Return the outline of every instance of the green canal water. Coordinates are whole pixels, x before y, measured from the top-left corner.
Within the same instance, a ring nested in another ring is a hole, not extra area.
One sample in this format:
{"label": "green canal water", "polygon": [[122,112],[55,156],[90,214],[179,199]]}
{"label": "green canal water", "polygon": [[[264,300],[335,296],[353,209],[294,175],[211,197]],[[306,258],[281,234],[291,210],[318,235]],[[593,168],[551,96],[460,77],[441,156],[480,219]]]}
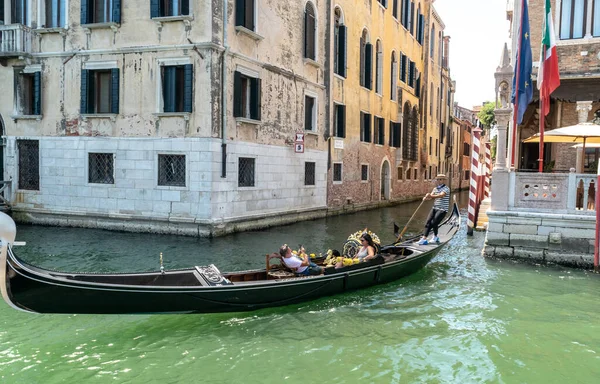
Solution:
{"label": "green canal water", "polygon": [[[428,266],[415,275],[394,283],[296,305],[253,312],[200,315],[134,315],[130,316],[40,315],[21,313],[0,302],[0,383],[359,383],[596,383],[600,374],[600,277],[585,271],[494,261],[482,258],[483,232],[467,238],[464,228]],[[160,251],[168,269],[215,263],[222,271],[263,267],[265,254],[276,250],[281,243],[302,243],[310,251],[317,252],[342,244],[348,234],[367,226],[381,236],[384,243],[392,240],[392,222],[404,225],[419,204],[411,204],[212,239],[121,233],[84,229],[19,226],[17,239],[28,243],[15,251],[33,264],[64,271],[141,271],[157,269]],[[423,206],[409,229],[417,233],[429,209]],[[466,194],[459,195],[464,208]]]}

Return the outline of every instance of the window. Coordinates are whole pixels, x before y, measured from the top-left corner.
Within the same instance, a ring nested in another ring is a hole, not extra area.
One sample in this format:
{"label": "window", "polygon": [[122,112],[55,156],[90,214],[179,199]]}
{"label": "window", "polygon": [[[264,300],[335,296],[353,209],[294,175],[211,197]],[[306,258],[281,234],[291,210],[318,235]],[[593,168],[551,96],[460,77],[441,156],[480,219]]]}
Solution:
{"label": "window", "polygon": [[390,70],[391,76],[391,91],[390,96],[392,101],[397,101],[397,89],[398,67],[398,63],[396,57],[396,53],[392,51],[391,62],[391,72]]}
{"label": "window", "polygon": [[236,26],[241,26],[248,29],[248,30],[255,31],[255,0],[236,0],[236,10],[235,8],[236,16]]}
{"label": "window", "polygon": [[376,44],[376,48],[377,52],[376,53],[376,93],[382,95],[383,81],[382,83],[383,75],[383,57],[382,44],[379,39]]}
{"label": "window", "polygon": [[399,19],[398,16],[398,2],[402,0],[392,0],[393,4],[392,9],[392,14],[395,19]]}
{"label": "window", "polygon": [[341,10],[339,7],[336,7],[334,17],[335,17],[334,26],[334,69],[335,73],[343,77],[347,76],[346,68],[347,62],[347,27],[343,24]]}
{"label": "window", "polygon": [[433,96],[433,82],[430,87],[429,100],[430,100],[429,109],[429,113],[431,117],[433,113],[433,107],[434,103]]}
{"label": "window", "polygon": [[435,26],[436,25],[432,24],[430,38],[430,58],[432,59],[434,58],[435,48]]}
{"label": "window", "polygon": [[190,15],[189,6],[189,0],[150,0],[151,12],[151,18],[162,17],[170,17],[175,16]]}
{"label": "window", "polygon": [[366,29],[364,29],[360,41],[360,85],[368,89],[372,89],[372,45],[368,41],[368,33]]}
{"label": "window", "polygon": [[20,116],[33,115],[41,115],[41,72],[37,71],[32,73],[26,73],[24,68],[15,68],[15,86],[16,90],[15,99],[15,113]]}
{"label": "window", "polygon": [[88,153],[88,183],[109,184],[114,184],[114,153]]}
{"label": "window", "polygon": [[435,144],[435,155],[438,156],[439,156],[439,141],[440,140],[436,139]]}
{"label": "window", "polygon": [[362,142],[371,142],[371,114],[369,114],[361,112],[360,117],[360,138]]}
{"label": "window", "polygon": [[42,28],[56,28],[66,26],[66,0],[44,0],[44,12],[45,14],[42,23]]}
{"label": "window", "polygon": [[408,17],[410,9],[410,0],[402,0],[402,24],[406,29],[408,26]]}
{"label": "window", "polygon": [[432,155],[432,138],[430,135],[429,139],[429,143],[428,154],[431,155]]}
{"label": "window", "polygon": [[[562,0],[560,20],[560,39],[574,39],[583,38],[585,31],[585,20],[587,12],[587,0]],[[598,11],[594,10],[594,16]]]}
{"label": "window", "polygon": [[363,164],[361,166],[361,181],[368,181],[369,179],[369,165]]}
{"label": "window", "polygon": [[390,121],[390,134],[389,145],[392,147],[399,148],[400,146],[401,134],[401,124],[399,123],[394,122]]}
{"label": "window", "polygon": [[600,37],[600,0],[594,0],[593,6],[592,23],[592,35],[595,37]]}
{"label": "window", "polygon": [[404,172],[402,167],[398,167],[397,170],[397,179],[399,180],[403,180],[404,178]]}
{"label": "window", "polygon": [[383,7],[387,8],[387,0],[377,0]]}
{"label": "window", "polygon": [[470,156],[470,144],[468,143],[463,143],[463,156]]}
{"label": "window", "polygon": [[313,97],[305,95],[305,123],[304,130],[316,132],[317,122],[316,103],[316,99]]}
{"label": "window", "polygon": [[113,69],[89,70],[82,70],[81,79],[81,114],[102,114],[104,113],[119,114],[119,68],[111,68]]}
{"label": "window", "polygon": [[162,111],[167,113],[172,112],[192,112],[193,68],[192,64],[185,65],[161,66],[161,79],[163,103]]}
{"label": "window", "polygon": [[309,59],[316,60],[316,40],[317,32],[316,17],[314,7],[312,3],[308,2],[306,5],[304,19],[304,57]]}
{"label": "window", "polygon": [[421,92],[421,75],[419,71],[417,70],[415,70],[416,75],[415,73],[416,80],[414,89],[415,93],[416,98],[420,98]]}
{"label": "window", "polygon": [[384,138],[385,124],[385,120],[386,119],[375,116],[374,119],[374,143],[377,144],[382,145],[385,143]]}
{"label": "window", "polygon": [[408,71],[408,81],[407,85],[410,87],[414,88],[415,84],[415,63],[411,61],[409,62]]}
{"label": "window", "polygon": [[418,117],[416,107],[414,107],[411,114],[411,109],[410,105],[407,101],[404,106],[403,115],[403,122],[404,132],[402,146],[404,160],[416,161],[418,156],[417,150],[418,144]]}
{"label": "window", "polygon": [[247,76],[237,71],[234,74],[234,117],[241,117],[261,121],[261,79]]}
{"label": "window", "polygon": [[308,186],[314,186],[315,184],[315,162],[305,162],[305,179],[304,184]]}
{"label": "window", "polygon": [[464,179],[466,180],[470,178],[470,171],[466,170],[465,172],[464,170]]}
{"label": "window", "polygon": [[432,166],[429,166],[428,169],[428,177],[425,178],[432,179]]}
{"label": "window", "polygon": [[248,158],[240,157],[238,164],[238,187],[255,187],[255,158]]}
{"label": "window", "polygon": [[81,7],[80,21],[82,25],[88,24],[105,23],[121,23],[121,0],[82,0]]}
{"label": "window", "polygon": [[184,187],[186,184],[186,162],[185,155],[180,155],[158,154],[158,186],[177,186]]}
{"label": "window", "polygon": [[420,5],[419,5],[417,13],[417,22],[416,39],[418,43],[422,45],[423,44],[424,34],[424,17],[422,13],[421,12]]}
{"label": "window", "polygon": [[335,137],[345,138],[346,118],[346,105],[334,104],[334,119],[335,129],[334,133]]}
{"label": "window", "polygon": [[334,163],[333,166],[333,181],[336,182],[342,182],[342,163]]}
{"label": "window", "polygon": [[39,190],[39,141],[35,140],[17,140],[18,154],[18,189],[27,190]]}
{"label": "window", "polygon": [[415,9],[414,2],[410,0],[410,3],[408,7],[408,12],[407,19],[408,17],[407,24],[407,29],[413,36],[414,34],[414,13]]}
{"label": "window", "polygon": [[[13,0],[10,2],[11,16],[11,24],[18,24],[29,25],[28,20],[29,22],[29,4],[28,0]],[[1,2],[0,5],[4,9],[4,2]]]}
{"label": "window", "polygon": [[412,174],[412,170],[410,169],[409,168],[406,172],[406,180],[411,180],[412,176],[411,178]]}
{"label": "window", "polygon": [[401,54],[400,71],[400,80],[405,83],[406,83],[407,77],[406,78],[407,66],[407,56],[403,54]]}
{"label": "window", "polygon": [[418,171],[417,169],[413,169],[413,178],[414,180],[418,180]]}

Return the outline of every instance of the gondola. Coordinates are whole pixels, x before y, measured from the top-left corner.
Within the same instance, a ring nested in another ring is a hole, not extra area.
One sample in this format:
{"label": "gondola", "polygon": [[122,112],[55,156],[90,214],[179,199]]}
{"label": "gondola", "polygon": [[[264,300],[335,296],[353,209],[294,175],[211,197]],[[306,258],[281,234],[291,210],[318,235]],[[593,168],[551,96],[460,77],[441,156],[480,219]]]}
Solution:
{"label": "gondola", "polygon": [[425,266],[459,230],[460,218],[456,204],[439,228],[440,244],[416,245],[416,238],[380,247],[376,259],[340,268],[326,268],[324,275],[299,277],[276,265],[269,265],[269,257],[266,269],[221,273],[214,265],[176,270],[167,270],[145,273],[120,273],[106,274],[84,273],[66,273],[47,270],[31,265],[16,256],[13,248],[16,232],[15,222],[8,216],[0,212],[0,238],[2,242],[0,258],[0,289],[4,300],[13,308],[34,313],[93,314],[196,313],[229,312],[246,311],[298,303],[344,292],[368,287],[393,281],[416,272]]}

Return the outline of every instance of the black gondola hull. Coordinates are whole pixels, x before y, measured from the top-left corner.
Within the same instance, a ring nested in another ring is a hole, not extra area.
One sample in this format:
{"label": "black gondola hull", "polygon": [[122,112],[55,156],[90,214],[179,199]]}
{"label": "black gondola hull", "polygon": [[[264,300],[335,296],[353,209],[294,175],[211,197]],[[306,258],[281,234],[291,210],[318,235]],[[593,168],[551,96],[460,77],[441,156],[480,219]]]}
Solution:
{"label": "black gondola hull", "polygon": [[[149,273],[104,275],[98,274],[72,274],[48,271],[29,265],[18,258],[9,247],[3,246],[1,279],[4,299],[15,308],[37,313],[94,314],[179,313],[238,312],[299,303],[319,298],[390,282],[412,274],[421,269],[437,254],[443,245],[420,247],[411,242],[382,247],[382,251],[403,255],[389,258],[385,262],[366,264],[353,269],[337,271],[320,276],[287,278],[274,280],[267,279],[214,286],[201,285],[195,278],[195,269]],[[454,211],[441,228],[447,227],[446,243],[458,229],[458,210],[455,206]],[[258,270],[234,273],[261,274],[267,272]],[[403,256],[406,251],[411,256]]]}

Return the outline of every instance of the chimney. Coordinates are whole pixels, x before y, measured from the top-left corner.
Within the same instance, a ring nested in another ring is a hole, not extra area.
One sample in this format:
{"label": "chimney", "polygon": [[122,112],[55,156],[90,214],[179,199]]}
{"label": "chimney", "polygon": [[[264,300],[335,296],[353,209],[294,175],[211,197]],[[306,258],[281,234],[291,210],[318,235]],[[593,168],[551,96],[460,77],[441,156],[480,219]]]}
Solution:
{"label": "chimney", "polygon": [[450,36],[444,36],[443,38],[444,42],[443,63],[444,68],[448,69],[449,67],[449,48]]}

